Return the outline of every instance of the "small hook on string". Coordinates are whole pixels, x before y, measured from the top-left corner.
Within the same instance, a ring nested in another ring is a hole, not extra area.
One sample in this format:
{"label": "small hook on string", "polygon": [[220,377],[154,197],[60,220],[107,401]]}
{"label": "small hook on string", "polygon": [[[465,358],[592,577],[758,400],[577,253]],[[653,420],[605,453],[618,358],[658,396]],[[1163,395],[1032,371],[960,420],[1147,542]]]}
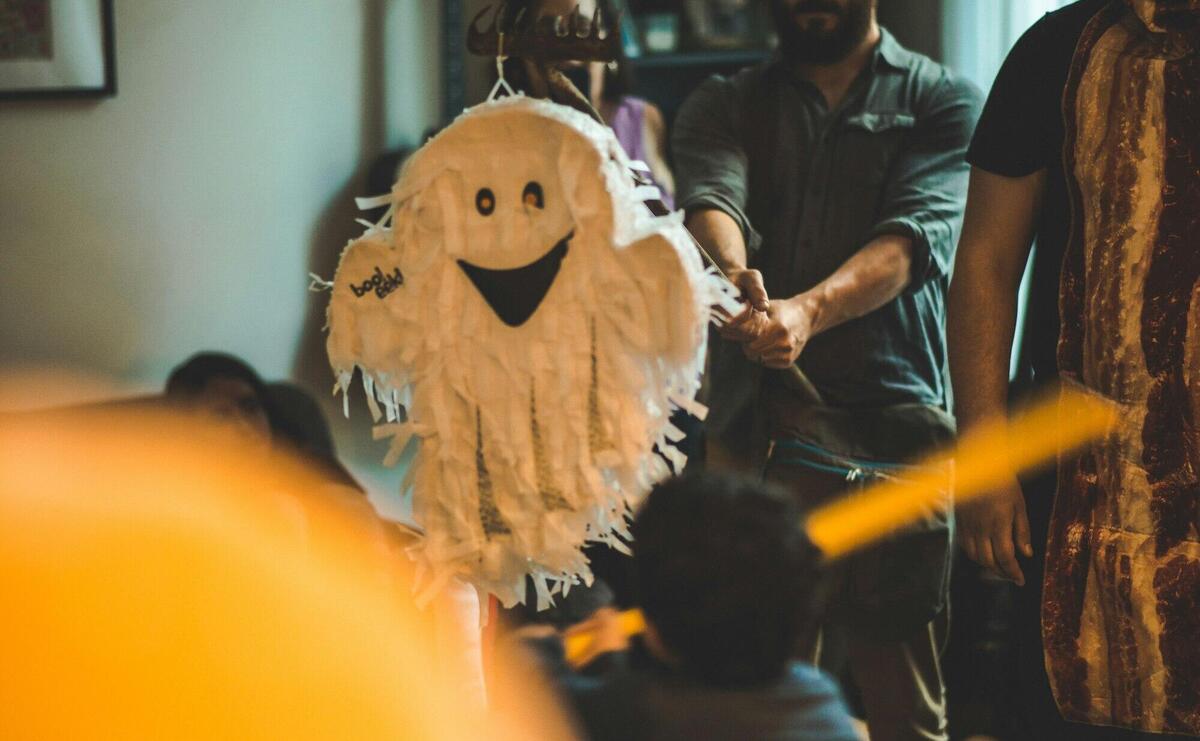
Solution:
{"label": "small hook on string", "polygon": [[498,31],[497,55],[495,60],[497,75],[497,80],[486,101],[491,102],[497,99],[502,90],[508,96],[516,96],[517,93],[506,80],[504,73],[504,62],[508,59],[504,52],[505,35],[503,31]]}

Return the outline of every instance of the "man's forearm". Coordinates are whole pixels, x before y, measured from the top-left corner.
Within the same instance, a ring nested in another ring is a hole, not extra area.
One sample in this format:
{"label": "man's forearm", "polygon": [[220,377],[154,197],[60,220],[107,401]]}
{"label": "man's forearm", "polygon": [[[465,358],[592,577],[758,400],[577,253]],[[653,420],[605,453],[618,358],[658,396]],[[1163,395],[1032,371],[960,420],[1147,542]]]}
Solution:
{"label": "man's forearm", "polygon": [[853,319],[863,316],[895,299],[911,281],[913,243],[910,238],[897,235],[883,235],[873,240],[856,253],[831,275],[815,287],[788,300],[800,306],[812,318],[812,335],[818,334]]}
{"label": "man's forearm", "polygon": [[722,271],[731,273],[747,268],[747,250],[744,236],[736,220],[725,212],[714,208],[703,208],[688,212],[685,224],[688,229]]}
{"label": "man's forearm", "polygon": [[972,174],[970,193],[953,277],[949,291],[947,325],[949,361],[959,428],[965,430],[980,422],[1006,415],[1010,359],[1016,319],[1018,289],[1030,248],[1036,215],[1039,211],[1045,180],[1044,171],[1020,178],[1008,178],[976,169]]}
{"label": "man's forearm", "polygon": [[962,259],[957,267],[948,298],[947,339],[955,402],[955,412],[961,429],[968,429],[982,421],[1001,417],[1006,413],[1009,363],[1016,319],[1016,290],[1005,281],[1001,281],[982,259]]}

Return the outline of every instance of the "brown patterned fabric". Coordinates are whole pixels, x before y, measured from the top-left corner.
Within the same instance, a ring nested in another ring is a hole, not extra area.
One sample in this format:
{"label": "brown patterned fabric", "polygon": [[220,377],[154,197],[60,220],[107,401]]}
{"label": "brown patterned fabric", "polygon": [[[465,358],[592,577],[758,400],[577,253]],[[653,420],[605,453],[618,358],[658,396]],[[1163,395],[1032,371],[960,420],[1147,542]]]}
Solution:
{"label": "brown patterned fabric", "polygon": [[1079,41],[1063,103],[1067,132],[1064,155],[1072,206],[1072,236],[1064,260],[1060,293],[1061,329],[1058,358],[1062,378],[1114,401],[1123,409],[1118,425],[1104,439],[1060,463],[1060,481],[1048,546],[1042,615],[1047,667],[1060,711],[1070,720],[1153,731],[1200,734],[1200,437],[1196,426],[1200,404],[1200,35],[1179,20],[1200,12],[1195,0],[1170,3],[1145,0],[1114,1],[1094,17]]}

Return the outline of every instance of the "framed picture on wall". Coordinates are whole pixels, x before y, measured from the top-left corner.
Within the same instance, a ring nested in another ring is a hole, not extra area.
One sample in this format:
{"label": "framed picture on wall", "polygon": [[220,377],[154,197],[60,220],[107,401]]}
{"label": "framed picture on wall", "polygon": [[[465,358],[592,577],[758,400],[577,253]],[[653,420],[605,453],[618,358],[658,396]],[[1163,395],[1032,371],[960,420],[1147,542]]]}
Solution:
{"label": "framed picture on wall", "polygon": [[0,99],[115,96],[116,86],[113,17],[113,0],[0,0]]}

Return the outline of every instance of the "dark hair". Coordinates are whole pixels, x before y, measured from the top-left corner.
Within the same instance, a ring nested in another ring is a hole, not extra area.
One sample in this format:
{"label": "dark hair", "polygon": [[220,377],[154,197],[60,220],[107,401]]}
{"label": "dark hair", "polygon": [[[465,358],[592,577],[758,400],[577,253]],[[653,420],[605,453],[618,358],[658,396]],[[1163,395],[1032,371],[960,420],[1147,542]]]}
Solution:
{"label": "dark hair", "polygon": [[[602,97],[609,101],[619,101],[622,97],[634,93],[635,85],[633,66],[624,53],[624,44],[618,46],[618,50],[615,68],[606,65]],[[508,0],[504,7],[504,13],[500,20],[500,28],[510,28],[524,10],[527,17],[521,18],[522,28],[531,22],[529,15],[537,12],[541,0]],[[519,90],[528,89],[528,84],[525,68],[520,59],[510,58],[504,62],[504,75],[510,85]],[[610,33],[615,32],[614,25],[619,17],[612,0],[595,0],[603,22]]]}
{"label": "dark hair", "polygon": [[706,683],[724,686],[746,686],[773,681],[783,674],[800,636],[816,614],[822,600],[818,556],[804,532],[798,507],[786,493],[749,479],[721,474],[704,473],[671,480],[654,489],[634,521],[634,565],[640,602],[646,616],[684,673]]}
{"label": "dark hair", "polygon": [[228,354],[213,352],[201,352],[192,356],[186,361],[173,369],[166,382],[165,393],[168,399],[179,400],[187,399],[202,393],[209,382],[217,378],[230,378],[242,381],[251,386],[262,403],[267,406],[269,399],[265,384],[255,371],[246,363],[240,359]]}
{"label": "dark hair", "polygon": [[315,399],[305,390],[289,382],[275,382],[267,386],[267,393],[277,413],[271,421],[273,434],[296,449],[330,460],[336,459],[335,445],[327,420]]}
{"label": "dark hair", "polygon": [[314,466],[331,480],[362,491],[362,487],[338,459],[334,440],[327,420],[318,403],[309,392],[291,382],[274,382],[267,386],[266,391],[270,405],[267,410],[273,437],[278,441],[290,446],[293,452]]}

